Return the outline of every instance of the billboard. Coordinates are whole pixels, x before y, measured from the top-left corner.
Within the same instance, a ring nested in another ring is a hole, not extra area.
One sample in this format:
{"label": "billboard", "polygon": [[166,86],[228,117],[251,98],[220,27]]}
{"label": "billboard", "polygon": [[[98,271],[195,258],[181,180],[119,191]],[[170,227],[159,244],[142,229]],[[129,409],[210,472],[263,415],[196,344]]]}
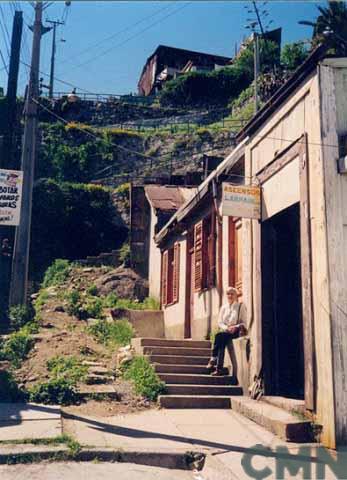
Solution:
{"label": "billboard", "polygon": [[222,216],[229,216],[256,219],[261,219],[261,188],[257,186],[234,185],[224,182],[222,185]]}
{"label": "billboard", "polygon": [[19,225],[22,196],[23,175],[23,171],[0,169],[0,225],[10,225],[15,226]]}

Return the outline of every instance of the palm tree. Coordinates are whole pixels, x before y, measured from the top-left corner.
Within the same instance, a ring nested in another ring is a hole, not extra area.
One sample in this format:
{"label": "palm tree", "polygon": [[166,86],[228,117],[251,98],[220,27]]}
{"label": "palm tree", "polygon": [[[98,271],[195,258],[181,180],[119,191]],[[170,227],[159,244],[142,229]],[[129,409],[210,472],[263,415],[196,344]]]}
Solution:
{"label": "palm tree", "polygon": [[315,22],[309,21],[300,21],[299,23],[303,25],[308,25],[313,27],[313,45],[317,45],[319,43],[326,43],[333,49],[335,54],[340,55],[347,55],[347,7],[346,2],[343,1],[329,0],[328,6],[324,7],[319,6],[317,7],[320,13]]}

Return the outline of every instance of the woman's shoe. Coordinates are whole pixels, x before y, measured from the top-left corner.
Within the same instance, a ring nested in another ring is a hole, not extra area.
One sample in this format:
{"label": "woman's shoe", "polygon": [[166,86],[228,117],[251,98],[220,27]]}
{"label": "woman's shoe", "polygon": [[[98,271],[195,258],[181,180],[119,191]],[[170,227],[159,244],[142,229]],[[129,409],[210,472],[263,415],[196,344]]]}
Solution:
{"label": "woman's shoe", "polygon": [[224,375],[223,370],[224,369],[216,368],[211,374],[211,376],[222,376]]}
{"label": "woman's shoe", "polygon": [[217,363],[216,359],[212,357],[209,361],[209,363],[207,365],[207,369],[215,369]]}

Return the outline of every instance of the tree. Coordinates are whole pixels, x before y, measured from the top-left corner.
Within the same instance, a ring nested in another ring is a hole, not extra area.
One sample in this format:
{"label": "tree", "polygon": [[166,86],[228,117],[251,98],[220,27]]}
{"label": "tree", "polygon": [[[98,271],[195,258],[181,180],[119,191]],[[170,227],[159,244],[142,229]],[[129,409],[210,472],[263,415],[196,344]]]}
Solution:
{"label": "tree", "polygon": [[330,0],[327,7],[323,7],[319,6],[317,7],[320,13],[315,22],[309,21],[300,21],[299,23],[303,25],[313,26],[313,44],[316,45],[320,43],[325,43],[338,55],[347,55],[347,9],[346,2],[340,1],[332,1]]}
{"label": "tree", "polygon": [[307,57],[309,53],[308,51],[301,42],[297,42],[290,44],[286,44],[283,48],[281,54],[281,64],[285,70],[294,71],[304,62]]}

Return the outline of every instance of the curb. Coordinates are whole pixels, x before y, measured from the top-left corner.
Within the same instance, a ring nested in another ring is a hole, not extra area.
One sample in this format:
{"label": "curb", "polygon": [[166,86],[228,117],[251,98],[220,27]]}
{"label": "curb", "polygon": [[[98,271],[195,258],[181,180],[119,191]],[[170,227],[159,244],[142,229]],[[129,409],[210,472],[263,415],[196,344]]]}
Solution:
{"label": "curb", "polygon": [[206,456],[204,453],[195,451],[172,451],[168,452],[164,450],[153,451],[139,450],[128,450],[109,448],[83,447],[77,452],[72,452],[68,447],[62,446],[45,446],[27,445],[4,445],[0,447],[0,464],[4,465],[17,464],[37,463],[45,461],[57,462],[62,461],[67,461],[86,462],[97,461],[114,463],[116,462],[129,463],[161,467],[170,469],[191,470],[195,469],[202,470]]}

